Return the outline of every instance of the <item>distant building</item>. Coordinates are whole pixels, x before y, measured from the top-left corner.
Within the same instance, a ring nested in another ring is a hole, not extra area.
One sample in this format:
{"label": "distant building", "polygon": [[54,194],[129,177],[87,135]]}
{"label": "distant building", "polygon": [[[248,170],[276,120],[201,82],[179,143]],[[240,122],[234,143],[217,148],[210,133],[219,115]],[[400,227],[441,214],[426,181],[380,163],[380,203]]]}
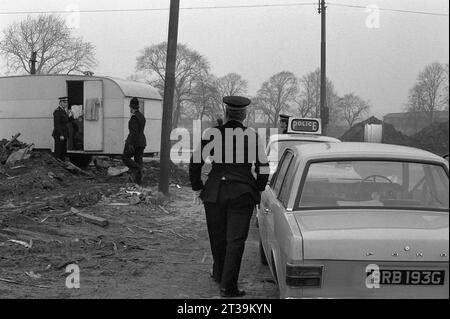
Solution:
{"label": "distant building", "polygon": [[[431,124],[430,121],[429,113],[425,112],[406,112],[402,113],[395,113],[387,114],[383,119],[384,123],[387,123],[393,125],[395,129],[401,132],[406,135],[411,136],[417,133]],[[434,121],[432,122],[438,123],[449,122],[449,111],[434,111]]]}

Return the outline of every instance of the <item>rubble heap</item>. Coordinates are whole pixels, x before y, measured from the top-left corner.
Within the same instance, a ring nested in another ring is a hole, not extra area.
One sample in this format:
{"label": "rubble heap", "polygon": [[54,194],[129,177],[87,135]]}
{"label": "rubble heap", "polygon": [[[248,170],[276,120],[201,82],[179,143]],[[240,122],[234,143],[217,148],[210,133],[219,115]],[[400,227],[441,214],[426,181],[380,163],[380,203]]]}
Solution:
{"label": "rubble heap", "polygon": [[449,153],[449,121],[444,123],[435,123],[432,125],[423,129],[412,137],[415,141],[416,147],[423,149],[442,156]]}
{"label": "rubble heap", "polygon": [[364,142],[364,128],[366,124],[383,124],[383,136],[382,143],[389,144],[408,146],[426,150],[442,156],[449,153],[449,122],[443,123],[435,123],[411,137],[404,134],[395,129],[393,125],[385,123],[375,117],[372,117],[355,125],[343,135],[340,139],[345,142]]}

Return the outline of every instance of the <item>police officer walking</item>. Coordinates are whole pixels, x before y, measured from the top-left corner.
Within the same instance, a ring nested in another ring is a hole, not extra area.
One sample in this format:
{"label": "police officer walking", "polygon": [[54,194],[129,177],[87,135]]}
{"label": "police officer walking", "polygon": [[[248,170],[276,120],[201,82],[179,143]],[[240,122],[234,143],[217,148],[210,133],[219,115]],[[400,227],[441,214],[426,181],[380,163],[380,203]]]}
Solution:
{"label": "police officer walking", "polygon": [[129,130],[129,134],[126,140],[122,159],[124,164],[130,169],[132,181],[138,185],[142,185],[142,179],[143,157],[146,145],[146,138],[144,132],[146,121],[145,117],[139,110],[139,100],[136,98],[132,98],[129,105],[131,114],[132,114],[128,124]]}
{"label": "police officer walking", "polygon": [[[207,225],[213,259],[213,268],[211,277],[221,285],[220,292],[221,296],[228,298],[245,296],[245,291],[238,289],[238,280],[242,258],[249,229],[251,218],[256,204],[260,204],[261,192],[265,189],[268,179],[268,163],[263,142],[259,138],[254,130],[243,125],[247,112],[247,107],[251,102],[248,98],[236,96],[230,96],[223,99],[226,106],[225,124],[216,127],[203,134],[201,147],[197,148],[192,157],[189,169],[191,184],[197,202],[202,201],[205,208]],[[212,167],[207,180],[203,185],[201,177],[201,172],[204,161],[204,157],[210,155],[212,159]],[[204,148],[212,143],[214,145],[212,154],[203,154]],[[254,165],[256,176],[251,173]]]}
{"label": "police officer walking", "polygon": [[59,105],[57,109],[53,113],[54,127],[52,135],[54,139],[54,151],[55,157],[63,161],[65,161],[67,153],[67,142],[69,134],[69,130],[68,125],[70,120],[68,113],[68,97],[59,97]]}

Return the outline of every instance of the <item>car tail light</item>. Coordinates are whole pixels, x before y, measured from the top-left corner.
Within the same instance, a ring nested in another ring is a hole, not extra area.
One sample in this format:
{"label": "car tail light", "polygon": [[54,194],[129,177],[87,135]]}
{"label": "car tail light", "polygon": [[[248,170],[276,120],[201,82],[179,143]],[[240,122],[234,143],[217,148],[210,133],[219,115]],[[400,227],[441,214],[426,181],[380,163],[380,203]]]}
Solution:
{"label": "car tail light", "polygon": [[322,278],[323,266],[306,266],[287,264],[286,267],[286,285],[294,287],[321,287],[322,282]]}

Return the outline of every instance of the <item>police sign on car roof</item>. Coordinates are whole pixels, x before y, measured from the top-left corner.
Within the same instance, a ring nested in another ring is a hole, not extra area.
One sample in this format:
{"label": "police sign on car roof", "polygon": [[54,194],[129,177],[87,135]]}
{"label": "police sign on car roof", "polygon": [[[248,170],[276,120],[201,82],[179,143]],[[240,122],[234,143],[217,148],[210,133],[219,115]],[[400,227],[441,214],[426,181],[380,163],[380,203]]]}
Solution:
{"label": "police sign on car roof", "polygon": [[294,133],[313,134],[318,135],[322,134],[322,130],[321,123],[320,119],[304,118],[299,118],[291,117],[290,119],[289,117],[288,132],[290,134]]}

